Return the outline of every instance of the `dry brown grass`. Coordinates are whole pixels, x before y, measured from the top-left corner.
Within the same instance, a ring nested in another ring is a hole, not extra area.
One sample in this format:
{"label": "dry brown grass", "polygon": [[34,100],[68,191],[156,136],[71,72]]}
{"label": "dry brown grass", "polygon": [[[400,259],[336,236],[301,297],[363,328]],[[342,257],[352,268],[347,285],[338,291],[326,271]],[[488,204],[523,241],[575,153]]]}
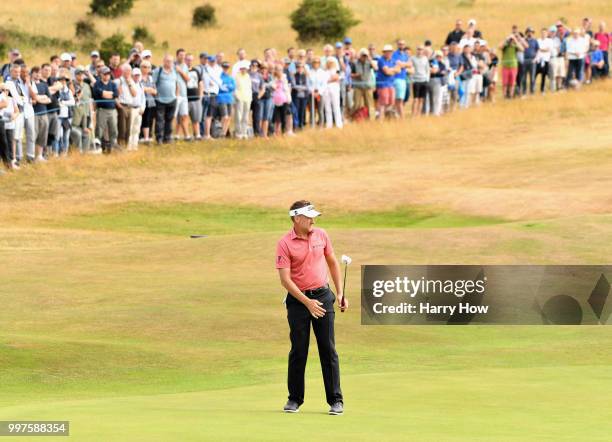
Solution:
{"label": "dry brown grass", "polygon": [[[596,23],[601,19],[612,22],[612,13],[607,0],[593,0],[565,2],[554,0],[517,0],[511,1],[475,0],[472,7],[461,6],[462,0],[388,0],[381,2],[362,0],[344,1],[351,8],[362,22],[350,32],[357,47],[373,42],[379,46],[400,37],[406,38],[411,45],[428,38],[438,44],[443,40],[457,18],[475,18],[486,39],[496,45],[501,41],[512,25],[541,27],[551,25],[560,17],[566,18],[571,26],[578,25],[583,17],[590,16]],[[103,37],[119,31],[129,37],[135,25],[145,25],[154,32],[158,44],[167,41],[171,50],[180,46],[192,51],[223,51],[233,58],[237,47],[245,47],[250,54],[260,54],[265,47],[275,47],[282,51],[296,44],[296,33],[291,29],[288,14],[297,7],[298,0],[281,1],[273,0],[246,1],[240,0],[210,0],[217,10],[218,27],[206,30],[193,30],[190,25],[193,8],[203,2],[199,0],[167,1],[163,0],[136,0],[132,13],[128,16],[112,20],[96,19],[96,26]],[[44,0],[24,0],[17,9],[13,1],[0,2],[0,14],[25,31],[36,33],[48,33],[53,36],[69,39],[74,37],[74,23],[87,13],[89,0],[48,1]],[[25,56],[37,63],[46,60],[52,49],[34,50],[25,48]]]}
{"label": "dry brown grass", "polygon": [[380,210],[407,205],[427,205],[474,215],[488,215],[514,219],[527,219],[609,213],[612,206],[612,121],[608,115],[612,99],[612,83],[585,88],[581,91],[482,106],[439,118],[351,125],[342,130],[309,130],[292,139],[237,141],[220,141],[161,148],[152,147],[135,153],[98,157],[76,155],[8,175],[0,181],[0,224],[35,224],[37,220],[52,220],[63,215],[97,210],[108,204],[135,201],[207,202],[225,204],[245,204],[275,208],[288,206],[289,202],[305,196],[335,210]]}

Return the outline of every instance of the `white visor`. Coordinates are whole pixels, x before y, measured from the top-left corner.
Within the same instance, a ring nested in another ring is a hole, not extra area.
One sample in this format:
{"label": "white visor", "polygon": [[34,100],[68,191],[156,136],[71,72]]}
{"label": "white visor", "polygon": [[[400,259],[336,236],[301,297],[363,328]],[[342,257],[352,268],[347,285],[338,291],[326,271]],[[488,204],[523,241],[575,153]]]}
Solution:
{"label": "white visor", "polygon": [[314,218],[320,215],[321,215],[321,213],[315,210],[313,205],[309,205],[304,207],[292,210],[289,211],[289,216],[292,216],[303,215],[310,218]]}

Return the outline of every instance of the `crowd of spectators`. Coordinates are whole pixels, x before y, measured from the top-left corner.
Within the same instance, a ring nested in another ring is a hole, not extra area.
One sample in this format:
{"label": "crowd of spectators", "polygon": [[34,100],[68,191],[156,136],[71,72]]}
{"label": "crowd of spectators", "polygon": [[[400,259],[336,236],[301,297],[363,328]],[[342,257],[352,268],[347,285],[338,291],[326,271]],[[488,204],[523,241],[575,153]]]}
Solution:
{"label": "crowd of spectators", "polygon": [[[590,18],[584,18],[580,26],[571,29],[561,21],[537,30],[529,26],[523,31],[515,25],[501,43],[491,44],[478,28],[475,20],[469,20],[466,27],[458,20],[443,42],[436,46],[429,39],[411,48],[403,39],[382,46],[380,54],[374,44],[358,49],[348,37],[334,45],[326,44],[318,56],[313,49],[290,48],[281,56],[274,47],[265,49],[260,57],[249,57],[244,49],[237,50],[235,61],[230,62],[222,52],[193,54],[181,49],[155,60],[152,51],[136,43],[125,60],[115,53],[103,61],[98,51],[91,51],[89,63],[81,63],[75,53],[63,53],[40,65],[28,66],[17,48],[9,51],[9,61],[0,68],[0,155],[7,168],[18,170],[25,163],[43,162],[66,155],[72,150],[85,154],[109,153],[115,150],[136,150],[144,144],[213,139],[232,136],[238,139],[290,135],[306,127],[341,128],[346,122],[376,119],[433,116],[495,100],[497,94],[507,99],[524,98],[537,93],[565,91],[609,76],[609,56],[611,35],[602,21],[595,32]],[[501,80],[501,94],[496,91],[499,76]]]}

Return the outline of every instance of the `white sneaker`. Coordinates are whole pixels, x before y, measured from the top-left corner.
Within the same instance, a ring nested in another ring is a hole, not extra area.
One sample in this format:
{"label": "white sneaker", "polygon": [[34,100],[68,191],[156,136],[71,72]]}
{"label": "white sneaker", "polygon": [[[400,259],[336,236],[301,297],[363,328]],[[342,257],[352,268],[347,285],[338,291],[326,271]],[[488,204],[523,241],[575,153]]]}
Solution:
{"label": "white sneaker", "polygon": [[12,160],[10,165],[11,169],[18,170],[20,170],[20,167],[16,160]]}
{"label": "white sneaker", "polygon": [[47,160],[41,155],[40,155],[35,159],[39,162],[47,162]]}

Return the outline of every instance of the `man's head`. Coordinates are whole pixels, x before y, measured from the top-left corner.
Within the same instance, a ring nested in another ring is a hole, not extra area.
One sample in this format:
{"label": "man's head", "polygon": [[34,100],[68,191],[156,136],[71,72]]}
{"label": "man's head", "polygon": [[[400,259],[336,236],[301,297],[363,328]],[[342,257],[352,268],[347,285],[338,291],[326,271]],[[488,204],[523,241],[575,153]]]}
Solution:
{"label": "man's head", "polygon": [[461,30],[462,28],[462,21],[461,19],[457,19],[455,23],[455,29],[457,30]]}
{"label": "man's head", "polygon": [[91,63],[95,66],[100,57],[99,51],[95,50],[90,53],[90,55]]}
{"label": "man's head", "polygon": [[176,60],[177,64],[182,64],[184,61],[186,53],[184,49],[181,48],[176,51]]}
{"label": "man's head", "polygon": [[122,65],[121,69],[122,75],[126,80],[130,78],[132,73],[132,69],[131,66],[127,63],[126,63]]}
{"label": "man's head", "polygon": [[300,200],[293,203],[290,208],[289,213],[295,229],[297,233],[307,233],[311,232],[315,223],[315,218],[321,214],[313,208],[315,207],[308,201],[304,200]]}
{"label": "man's head", "polygon": [[21,65],[16,63],[13,63],[10,67],[10,71],[9,69],[11,79],[15,80],[19,78],[20,78],[21,70]]}
{"label": "man's head", "polygon": [[16,49],[12,49],[9,53],[9,62],[11,63],[20,58],[21,58],[21,54],[19,50],[15,48]]}
{"label": "man's head", "polygon": [[185,62],[186,64],[190,69],[193,65],[194,57],[191,53],[187,53],[185,57]]}
{"label": "man's head", "polygon": [[239,50],[238,48],[237,54],[238,60],[242,60],[246,59],[246,54],[247,56],[246,50],[242,48],[240,48]]}
{"label": "man's head", "polygon": [[49,63],[45,63],[41,65],[41,78],[46,80],[47,79],[51,76],[51,66]]}
{"label": "man's head", "polygon": [[111,70],[109,67],[103,66],[105,67],[102,67],[100,72],[101,76],[101,81],[106,84],[107,83],[110,81],[111,77]]}
{"label": "man's head", "polygon": [[33,81],[39,81],[40,77],[40,69],[38,66],[34,66],[31,70],[30,74]]}
{"label": "man's head", "polygon": [[82,83],[84,79],[85,70],[79,67],[75,71],[75,79],[78,83]]}
{"label": "man's head", "polygon": [[115,53],[111,55],[109,59],[109,66],[112,66],[110,67],[115,68],[119,66],[120,62],[120,54],[116,53]]}
{"label": "man's head", "polygon": [[405,40],[401,39],[400,39],[398,40],[397,41],[397,46],[398,50],[403,51],[406,49],[406,45]]}
{"label": "man's head", "polygon": [[68,53],[63,53],[60,55],[61,65],[63,67],[68,67],[71,65],[72,59],[71,55]]}
{"label": "man's head", "polygon": [[383,46],[383,54],[384,58],[388,60],[391,59],[393,51],[393,47],[391,45],[387,44]]}
{"label": "man's head", "polygon": [[163,59],[163,65],[164,69],[169,70],[171,69],[174,61],[173,57],[170,54],[166,54]]}

